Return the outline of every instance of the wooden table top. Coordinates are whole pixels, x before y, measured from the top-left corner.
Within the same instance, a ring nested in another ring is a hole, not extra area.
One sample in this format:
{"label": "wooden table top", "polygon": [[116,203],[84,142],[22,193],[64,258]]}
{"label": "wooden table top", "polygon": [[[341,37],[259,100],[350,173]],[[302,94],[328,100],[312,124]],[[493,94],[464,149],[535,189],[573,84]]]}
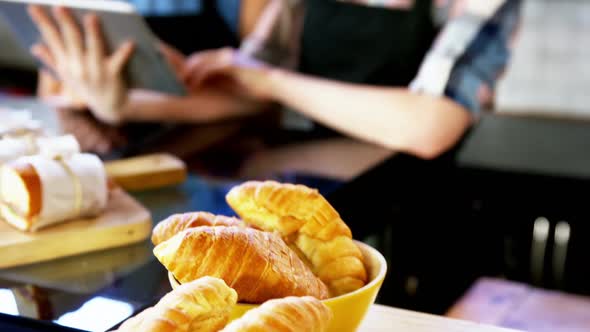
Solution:
{"label": "wooden table top", "polygon": [[379,305],[373,305],[359,329],[359,332],[380,331],[428,332],[515,332],[515,330],[508,329],[458,320],[432,315],[420,313]]}

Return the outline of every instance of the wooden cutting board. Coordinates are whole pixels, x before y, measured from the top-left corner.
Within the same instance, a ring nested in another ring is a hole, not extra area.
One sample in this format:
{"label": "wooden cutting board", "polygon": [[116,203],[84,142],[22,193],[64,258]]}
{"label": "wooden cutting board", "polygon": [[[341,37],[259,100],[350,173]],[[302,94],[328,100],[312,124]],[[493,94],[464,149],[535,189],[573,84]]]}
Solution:
{"label": "wooden cutting board", "polygon": [[0,220],[0,268],[10,267],[49,260],[104,249],[111,248],[141,241],[147,238],[151,234],[152,226],[150,213],[134,199],[121,189],[113,189],[110,194],[109,202],[103,214],[98,217],[72,221],[49,227],[34,233],[27,233],[17,230]]}

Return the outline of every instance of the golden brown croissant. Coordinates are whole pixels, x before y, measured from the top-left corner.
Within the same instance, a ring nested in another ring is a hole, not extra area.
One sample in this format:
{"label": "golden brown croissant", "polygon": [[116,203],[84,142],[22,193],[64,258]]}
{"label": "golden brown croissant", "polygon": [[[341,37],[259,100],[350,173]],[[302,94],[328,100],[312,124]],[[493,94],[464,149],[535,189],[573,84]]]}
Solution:
{"label": "golden brown croissant", "polygon": [[155,247],[154,254],[167,269],[183,284],[207,275],[220,278],[237,291],[240,302],[261,303],[269,299],[286,297],[311,295],[321,299],[327,298],[328,294],[327,288],[285,243],[277,234],[239,227],[213,227],[203,226],[185,230]]}
{"label": "golden brown croissant", "polygon": [[363,286],[367,280],[367,274],[363,262],[362,254],[352,240],[351,231],[342,220],[337,212],[318,191],[302,185],[282,184],[272,181],[261,182],[250,181],[232,189],[226,196],[227,202],[243,220],[263,230],[270,231],[278,231],[289,245],[294,245],[305,257],[306,261],[310,263],[315,274],[328,285],[333,295],[340,295],[357,289]]}
{"label": "golden brown croissant", "polygon": [[249,311],[239,319],[233,321],[220,332],[255,332],[259,331],[280,332],[319,332],[326,331],[329,323],[332,317],[332,312],[327,306],[315,298],[307,296],[308,297],[289,297],[267,301],[259,307]]}
{"label": "golden brown croissant", "polygon": [[223,280],[211,277],[204,277],[192,282],[184,284],[166,295],[153,307],[149,308],[122,324],[118,331],[123,332],[188,332],[197,331],[202,332],[217,331],[228,323],[233,306],[237,300],[237,293],[225,284]]}
{"label": "golden brown croissant", "polygon": [[169,217],[162,221],[154,228],[151,239],[153,244],[156,245],[167,240],[183,230],[200,226],[235,226],[246,227],[246,223],[236,218],[219,215],[215,215],[207,212],[189,212],[191,213],[176,214]]}

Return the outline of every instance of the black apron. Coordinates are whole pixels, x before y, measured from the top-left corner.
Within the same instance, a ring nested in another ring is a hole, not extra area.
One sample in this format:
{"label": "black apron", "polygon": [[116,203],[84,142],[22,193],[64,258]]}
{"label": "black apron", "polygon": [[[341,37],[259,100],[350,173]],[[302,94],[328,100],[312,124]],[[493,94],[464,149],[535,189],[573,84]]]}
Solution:
{"label": "black apron", "polygon": [[[299,71],[305,74],[347,82],[383,86],[407,86],[414,79],[427,52],[431,47],[438,32],[432,21],[432,0],[416,0],[412,9],[396,9],[373,7],[334,0],[307,0],[300,52]],[[304,134],[311,139],[318,139],[336,136],[340,134],[315,122],[312,130]]]}
{"label": "black apron", "polygon": [[432,44],[437,32],[432,21],[432,0],[416,0],[413,9],[395,9],[372,7],[333,0],[308,0],[301,44],[300,71],[306,74],[355,83],[389,86],[407,86],[416,75],[424,57]]}

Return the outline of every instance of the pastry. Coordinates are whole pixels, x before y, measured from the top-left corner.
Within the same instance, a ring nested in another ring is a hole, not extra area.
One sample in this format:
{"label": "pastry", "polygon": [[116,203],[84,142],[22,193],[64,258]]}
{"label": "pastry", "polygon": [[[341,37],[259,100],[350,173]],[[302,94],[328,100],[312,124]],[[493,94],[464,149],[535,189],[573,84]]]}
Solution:
{"label": "pastry", "polygon": [[235,291],[226,285],[223,280],[211,277],[205,277],[182,285],[166,295],[153,307],[149,308],[122,324],[118,332],[207,332],[218,331],[226,325],[229,320],[232,309],[236,303],[237,295]]}
{"label": "pastry", "polygon": [[319,192],[302,185],[282,184],[272,181],[261,182],[250,181],[232,189],[225,197],[228,203],[244,221],[266,231],[275,231],[280,233],[285,241],[299,252],[311,266],[313,271],[330,289],[332,295],[339,295],[353,291],[365,285],[368,277],[363,262],[362,254],[352,239],[351,231],[341,218],[337,212]]}
{"label": "pastry", "polygon": [[315,298],[307,296],[308,297],[289,297],[267,301],[259,307],[249,311],[239,319],[233,321],[222,330],[222,332],[255,332],[260,331],[275,332],[319,332],[326,331],[329,323],[332,317],[332,313],[330,309],[320,301]]}
{"label": "pastry", "polygon": [[26,231],[34,231],[47,226],[75,218],[95,216],[103,210],[107,203],[108,194],[106,174],[102,163],[97,156],[89,154],[76,154],[66,159],[53,159],[39,155],[19,158],[2,166],[0,170],[0,214],[4,220],[16,228]]}
{"label": "pastry", "polygon": [[220,278],[237,291],[239,302],[260,303],[270,299],[291,296],[302,296],[309,295],[321,299],[329,297],[327,288],[285,243],[278,234],[242,227],[203,226],[187,229],[155,247],[154,254],[160,261],[175,277],[181,283],[186,283],[204,276],[211,276]]}
{"label": "pastry", "polygon": [[186,229],[201,226],[235,226],[246,227],[246,224],[242,221],[236,218],[219,215],[215,215],[207,212],[189,212],[191,213],[176,214],[169,217],[162,221],[154,228],[151,239],[153,244],[156,245],[167,240],[176,234]]}

